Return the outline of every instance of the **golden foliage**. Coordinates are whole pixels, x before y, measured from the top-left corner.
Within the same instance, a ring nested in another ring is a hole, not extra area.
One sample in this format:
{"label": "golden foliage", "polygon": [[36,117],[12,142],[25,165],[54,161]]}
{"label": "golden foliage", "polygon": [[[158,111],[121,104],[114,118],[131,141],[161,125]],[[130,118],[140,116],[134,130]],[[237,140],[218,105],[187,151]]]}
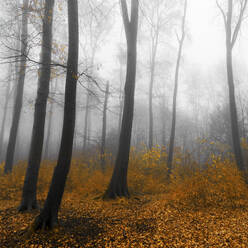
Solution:
{"label": "golden foliage", "polygon": [[[60,227],[51,233],[36,233],[30,236],[23,235],[37,213],[38,212],[21,215],[15,210],[20,200],[25,173],[26,163],[22,162],[15,166],[13,173],[7,176],[3,175],[3,165],[0,165],[0,228],[0,241],[1,247],[247,247],[248,241],[247,227],[248,213],[245,209],[248,205],[248,192],[247,187],[233,162],[220,156],[211,155],[208,162],[202,168],[187,154],[187,158],[177,149],[175,155],[174,168],[171,176],[168,180],[166,164],[167,153],[156,147],[150,151],[144,150],[139,152],[132,148],[129,165],[128,182],[131,198],[104,202],[101,197],[107,187],[112,172],[111,155],[105,153],[105,157],[108,162],[105,172],[102,172],[99,163],[99,156],[85,160],[81,158],[73,159],[67,183],[60,214]],[[44,202],[50,183],[55,162],[49,161],[44,161],[41,166],[38,184],[38,198],[40,202]]]}

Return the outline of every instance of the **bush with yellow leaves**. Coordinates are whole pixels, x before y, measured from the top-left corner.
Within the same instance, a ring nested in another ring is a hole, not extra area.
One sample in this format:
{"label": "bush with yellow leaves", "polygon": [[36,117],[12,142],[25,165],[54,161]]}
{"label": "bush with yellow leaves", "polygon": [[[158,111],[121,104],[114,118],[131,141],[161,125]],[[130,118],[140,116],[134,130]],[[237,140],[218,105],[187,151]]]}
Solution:
{"label": "bush with yellow leaves", "polygon": [[[166,158],[167,158],[166,150],[157,146],[151,150],[136,151],[133,147],[131,151],[128,173],[128,184],[131,195],[141,194],[152,195],[156,195],[159,197],[166,197],[171,204],[193,207],[221,206],[234,207],[241,206],[246,203],[248,194],[247,186],[235,165],[230,159],[225,159],[221,156],[212,155],[207,163],[202,168],[191,158],[189,154],[183,155],[178,148],[175,150],[174,163],[174,167],[169,180],[167,174]],[[99,157],[91,158],[87,161],[77,158],[73,159],[66,186],[66,192],[70,194],[74,194],[78,197],[88,197],[92,198],[99,197],[103,194],[107,187],[111,177],[113,165],[111,155],[106,155],[107,164],[104,173],[101,169],[99,162]],[[20,198],[25,174],[26,162],[21,162],[14,167],[13,173],[6,175],[3,174],[3,165],[0,166],[0,179],[2,182],[0,185],[0,199],[16,199]],[[48,191],[54,167],[57,162],[47,161],[43,161],[40,171],[38,185],[38,199],[44,199]]]}

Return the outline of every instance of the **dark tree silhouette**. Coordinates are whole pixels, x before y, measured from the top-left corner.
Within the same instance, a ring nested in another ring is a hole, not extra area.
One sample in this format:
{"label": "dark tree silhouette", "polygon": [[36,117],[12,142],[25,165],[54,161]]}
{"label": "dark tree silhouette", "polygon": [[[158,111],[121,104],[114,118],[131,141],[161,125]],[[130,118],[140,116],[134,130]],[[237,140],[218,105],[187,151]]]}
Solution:
{"label": "dark tree silhouette", "polygon": [[9,138],[7,150],[6,155],[6,159],[5,163],[4,172],[6,174],[12,171],[16,142],[18,130],[20,119],[22,107],[23,97],[23,93],[24,85],[26,70],[26,60],[28,40],[28,8],[29,0],[24,0],[23,3],[22,13],[21,42],[20,61],[21,59],[20,66],[19,76],[17,84],[16,96],[14,106],[13,116],[12,121]]}
{"label": "dark tree silhouette", "polygon": [[42,154],[43,143],[44,137],[44,132],[46,112],[47,100],[49,92],[49,85],[50,79],[51,65],[52,35],[53,10],[54,4],[54,0],[45,0],[45,7],[43,21],[42,49],[41,54],[41,60],[40,75],[38,85],[37,96],[35,105],[34,120],[33,128],[32,133],[31,144],[27,169],[24,182],[21,205],[20,204],[19,211],[35,209],[37,208],[37,204],[36,193],[38,177],[40,165]]}
{"label": "dark tree silhouette", "polygon": [[175,82],[173,98],[173,102],[172,119],[171,132],[170,136],[170,140],[168,156],[167,164],[168,168],[168,175],[170,175],[172,167],[173,156],[175,137],[176,120],[177,104],[177,98],[178,86],[178,82],[180,66],[181,59],[183,46],[185,38],[185,25],[187,10],[187,0],[185,0],[184,3],[184,11],[182,19],[182,23],[181,30],[182,33],[180,39],[178,36],[179,47],[177,59],[175,75]]}
{"label": "dark tree silhouette", "polygon": [[117,196],[122,197],[122,196],[126,197],[129,196],[127,181],[127,175],[129,158],[131,138],[133,118],[134,106],[134,102],[136,71],[137,49],[137,42],[138,20],[138,12],[139,0],[131,0],[131,17],[129,21],[129,18],[126,0],[121,0],[121,4],[123,20],[125,29],[127,44],[127,67],[125,87],[124,105],[122,123],[120,135],[118,151],[114,169],[110,183],[107,190],[104,195],[104,198],[116,198]]}
{"label": "dark tree silhouette", "polygon": [[37,216],[33,224],[33,230],[42,229],[51,229],[57,224],[58,220],[58,213],[62,198],[68,173],[69,173],[70,166],[72,154],[73,140],[75,125],[76,101],[76,96],[78,68],[78,46],[79,42],[78,23],[78,4],[77,0],[70,0],[68,3],[68,13],[69,35],[69,48],[67,66],[67,71],[65,91],[64,116],[61,142],[57,165],[54,170],[51,184],[45,203],[44,207],[41,212],[39,216]]}
{"label": "dark tree silhouette", "polygon": [[240,0],[240,7],[237,21],[235,24],[234,15],[234,5],[233,0],[228,0],[228,9],[226,14],[223,9],[217,0],[216,3],[222,14],[224,22],[226,34],[226,59],[227,77],[229,92],[229,98],[230,114],[231,124],[232,140],[234,153],[237,165],[240,171],[244,171],[245,167],[241,147],[240,142],[240,138],[238,122],[237,109],[236,104],[234,79],[233,70],[232,51],[237,39],[238,34],[239,34],[242,23],[247,5],[248,0]]}

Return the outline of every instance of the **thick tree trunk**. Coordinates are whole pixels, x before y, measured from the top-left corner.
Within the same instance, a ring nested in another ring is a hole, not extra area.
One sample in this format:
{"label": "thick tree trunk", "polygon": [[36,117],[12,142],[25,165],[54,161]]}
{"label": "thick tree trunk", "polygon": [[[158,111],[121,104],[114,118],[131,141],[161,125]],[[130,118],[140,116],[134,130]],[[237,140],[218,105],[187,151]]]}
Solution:
{"label": "thick tree trunk", "polygon": [[57,224],[58,220],[58,212],[61,202],[66,182],[67,176],[69,172],[72,154],[74,130],[75,129],[76,97],[77,82],[78,68],[78,45],[79,41],[78,26],[78,4],[77,0],[69,0],[68,3],[68,13],[69,35],[69,47],[67,67],[67,72],[65,92],[64,118],[63,123],[62,136],[57,166],[55,167],[50,188],[45,203],[44,207],[39,216],[35,220],[33,224],[33,230],[42,229],[48,229],[52,228]]}
{"label": "thick tree trunk", "polygon": [[28,165],[24,182],[21,205],[20,204],[19,211],[21,211],[36,209],[37,207],[36,193],[38,177],[40,165],[42,154],[43,143],[44,137],[44,132],[46,112],[47,100],[49,92],[49,85],[50,79],[51,65],[52,35],[53,10],[54,4],[54,0],[45,0],[45,9],[43,21],[42,53],[41,58],[41,72],[38,85],[37,97],[36,99],[34,117],[34,121],[32,133],[31,144],[29,156]]}
{"label": "thick tree trunk", "polygon": [[[53,99],[50,105],[49,114],[48,122],[47,133],[47,135],[44,154],[44,159],[49,159],[50,157],[49,150],[50,146],[50,142],[52,127],[53,122],[54,106],[54,102]],[[55,83],[54,90],[54,94],[56,93],[57,89],[57,81],[58,83],[57,78]]]}
{"label": "thick tree trunk", "polygon": [[109,89],[109,84],[108,82],[106,86],[105,97],[103,109],[103,114],[102,131],[101,148],[101,152],[100,150],[101,156],[101,166],[103,172],[105,169],[105,162],[106,164],[105,157],[105,149],[106,137],[107,119],[107,107],[108,103]]}
{"label": "thick tree trunk", "polygon": [[9,140],[7,149],[5,165],[4,169],[4,173],[6,174],[12,171],[13,165],[14,156],[17,136],[21,113],[23,97],[24,81],[25,81],[26,65],[27,46],[28,30],[28,6],[29,2],[28,0],[24,0],[23,6],[22,21],[21,43],[21,59],[19,75],[17,86],[17,92],[15,100],[14,107],[12,123],[10,131]]}
{"label": "thick tree trunk", "polygon": [[11,77],[12,69],[11,71],[11,66],[9,66],[9,82],[7,84],[5,95],[5,101],[3,111],[2,121],[1,125],[0,142],[0,162],[2,162],[4,154],[3,153],[4,148],[3,145],[5,130],[7,113],[9,100],[10,94]]}
{"label": "thick tree trunk", "polygon": [[172,120],[171,129],[170,140],[168,156],[167,164],[168,168],[168,175],[170,175],[171,174],[173,157],[174,148],[175,138],[176,120],[177,102],[178,82],[179,73],[180,67],[181,58],[183,45],[185,37],[185,23],[187,8],[187,0],[185,0],[184,7],[184,12],[182,20],[182,35],[180,40],[179,41],[179,47],[177,61],[176,65],[175,78],[175,84],[173,98]]}
{"label": "thick tree trunk", "polygon": [[129,157],[131,140],[134,106],[135,83],[136,73],[137,47],[137,41],[138,19],[138,0],[133,0],[131,4],[131,19],[129,22],[128,12],[127,7],[126,0],[122,0],[121,2],[123,18],[126,33],[127,43],[127,67],[125,89],[125,93],[123,114],[122,123],[117,156],[114,169],[110,183],[106,192],[105,193],[104,198],[116,198],[117,196],[122,197],[128,197],[129,195],[127,183],[127,176]]}

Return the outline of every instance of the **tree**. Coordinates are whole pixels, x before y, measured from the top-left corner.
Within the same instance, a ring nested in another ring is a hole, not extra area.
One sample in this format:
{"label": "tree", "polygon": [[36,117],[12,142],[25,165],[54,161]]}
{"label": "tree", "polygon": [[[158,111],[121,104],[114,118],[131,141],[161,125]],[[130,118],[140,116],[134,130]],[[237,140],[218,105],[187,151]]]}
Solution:
{"label": "tree", "polygon": [[177,103],[177,97],[178,87],[179,75],[180,65],[182,53],[183,46],[185,38],[185,26],[187,10],[187,0],[185,0],[184,3],[184,10],[182,19],[181,30],[182,33],[180,39],[178,36],[179,47],[177,59],[175,75],[175,82],[173,98],[172,120],[170,139],[169,150],[167,163],[168,167],[168,175],[170,175],[172,167],[173,155],[174,146],[175,140],[176,117]]}
{"label": "tree", "polygon": [[24,85],[26,70],[26,60],[28,40],[28,8],[29,0],[23,0],[22,17],[21,40],[20,67],[19,76],[17,84],[17,92],[15,100],[13,115],[12,123],[9,138],[6,156],[5,166],[4,169],[4,173],[6,174],[12,171],[13,166],[13,162],[17,136],[18,128],[20,120],[22,106]]}
{"label": "tree", "polygon": [[[44,154],[44,159],[48,159],[49,157],[49,150],[51,134],[53,120],[54,108],[55,102],[54,104],[54,99],[51,99],[50,103],[50,107],[48,115],[48,123],[46,139]],[[57,88],[58,79],[56,77],[55,85],[53,89],[52,87],[53,95],[55,95],[56,94]]]}
{"label": "tree", "polygon": [[34,119],[32,134],[30,151],[29,156],[28,165],[24,182],[21,204],[18,211],[23,211],[37,208],[36,191],[39,171],[42,154],[43,143],[44,137],[44,132],[46,112],[47,100],[49,92],[49,87],[51,68],[51,61],[52,39],[52,30],[53,14],[54,0],[45,0],[45,6],[43,22],[42,48],[41,55],[41,61],[40,74],[38,86],[37,95],[35,106]]}
{"label": "tree", "polygon": [[216,3],[221,12],[224,21],[226,37],[226,60],[227,76],[227,80],[229,92],[229,96],[230,118],[231,122],[232,144],[236,162],[238,167],[240,171],[244,171],[245,169],[241,147],[240,140],[237,111],[235,95],[235,90],[233,70],[232,53],[234,47],[243,21],[244,15],[247,5],[248,0],[240,0],[239,3],[238,14],[235,19],[234,12],[234,4],[233,0],[228,0],[227,6],[227,10],[226,14],[220,3],[217,0]]}
{"label": "tree", "polygon": [[5,99],[3,111],[2,121],[1,125],[0,140],[0,162],[2,161],[3,155],[3,147],[4,137],[6,121],[7,114],[7,110],[9,101],[10,93],[11,79],[12,67],[10,64],[9,69],[9,73],[8,77],[9,82],[7,82],[7,85],[5,95]]}
{"label": "tree", "polygon": [[102,131],[101,149],[101,165],[103,172],[105,169],[105,150],[106,136],[107,118],[107,108],[108,104],[109,90],[109,82],[107,82],[105,94],[104,104],[103,109],[103,114]]}
{"label": "tree", "polygon": [[126,37],[127,45],[127,66],[125,88],[124,105],[121,129],[117,156],[114,169],[110,183],[105,193],[104,198],[116,198],[117,196],[122,197],[122,196],[126,197],[129,196],[128,188],[127,183],[127,175],[131,140],[132,126],[133,122],[134,104],[135,85],[136,77],[137,46],[138,17],[138,12],[139,0],[131,0],[131,16],[129,19],[127,4],[126,0],[121,0],[121,4],[122,14]]}
{"label": "tree", "polygon": [[78,46],[79,42],[78,21],[78,4],[77,0],[70,0],[68,3],[68,14],[69,36],[69,48],[67,66],[67,72],[65,90],[64,112],[64,116],[62,132],[62,136],[60,148],[57,165],[55,167],[50,188],[45,203],[44,207],[41,212],[36,218],[33,224],[33,230],[44,229],[51,229],[58,223],[58,213],[62,198],[68,173],[69,172],[72,154],[74,130],[75,128],[76,99],[76,94],[78,74]]}

